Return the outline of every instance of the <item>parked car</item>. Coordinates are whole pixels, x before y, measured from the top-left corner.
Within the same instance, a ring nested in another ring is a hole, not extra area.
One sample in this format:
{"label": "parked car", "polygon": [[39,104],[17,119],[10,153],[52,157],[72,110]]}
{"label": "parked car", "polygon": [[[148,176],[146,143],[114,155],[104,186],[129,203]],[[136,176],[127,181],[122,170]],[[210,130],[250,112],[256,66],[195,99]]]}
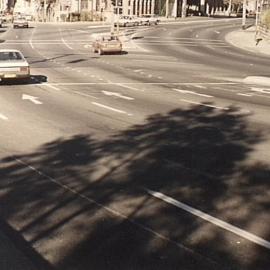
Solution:
{"label": "parked car", "polygon": [[101,55],[105,53],[120,53],[122,50],[122,43],[118,37],[118,36],[113,35],[109,35],[107,36],[103,36],[99,37],[95,42],[93,42],[92,48],[93,46],[93,51],[94,53],[98,52]]}
{"label": "parked car", "polygon": [[9,49],[1,49],[0,52],[0,78],[1,80],[10,79],[21,79],[28,80],[30,77],[30,69],[29,64],[23,55],[19,50]]}
{"label": "parked car", "polygon": [[14,18],[13,23],[13,28],[28,28],[29,26],[29,24],[27,20],[23,17],[17,17],[19,18]]}

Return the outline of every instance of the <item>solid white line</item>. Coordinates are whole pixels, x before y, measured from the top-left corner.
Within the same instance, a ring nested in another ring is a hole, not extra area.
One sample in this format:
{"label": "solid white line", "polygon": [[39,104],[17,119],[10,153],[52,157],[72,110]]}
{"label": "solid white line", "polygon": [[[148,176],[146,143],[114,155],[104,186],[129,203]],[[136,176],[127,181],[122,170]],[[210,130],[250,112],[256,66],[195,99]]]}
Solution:
{"label": "solid white line", "polygon": [[112,107],[101,104],[100,103],[92,102],[92,104],[106,109],[116,112],[123,114],[128,114],[126,115],[132,116],[132,114],[130,114],[124,111],[118,109],[112,108]]}
{"label": "solid white line", "polygon": [[[85,82],[79,83],[81,82],[76,83],[62,82],[64,83],[59,82],[61,83],[49,83],[52,85],[67,85],[65,86],[72,85],[70,86],[77,85],[117,85],[121,86],[126,87],[129,85],[169,85],[167,84],[176,85],[195,85],[199,84],[204,85],[237,85],[237,83],[226,82],[216,83],[208,83],[202,82],[198,83],[182,82],[145,82],[141,83],[137,82],[119,82],[121,83],[113,82],[101,82],[103,83],[95,82]],[[157,77],[161,79],[163,78],[161,77]],[[142,90],[137,89],[137,90],[142,91]],[[136,89],[135,87],[134,90]]]}
{"label": "solid white line", "polygon": [[73,50],[73,48],[67,44],[65,40],[63,38],[61,39],[65,46],[72,50]]}
{"label": "solid white line", "polygon": [[193,43],[191,44],[187,42],[177,43],[155,43],[145,42],[141,42],[137,44],[139,45],[143,45],[160,46],[175,46],[179,45],[179,46],[183,45],[187,45],[191,47],[201,47],[202,45],[206,46],[206,45],[219,48],[226,48],[230,47],[229,45],[215,44],[210,44],[204,43],[206,44],[201,44],[197,43],[199,44]]}
{"label": "solid white line", "polygon": [[126,88],[131,90],[144,92],[144,90],[143,89],[139,89],[134,87],[129,86],[119,83],[115,84],[124,88]]}
{"label": "solid white line", "polygon": [[34,49],[34,47],[31,39],[29,42],[29,43],[32,49]]}
{"label": "solid white line", "polygon": [[221,107],[208,104],[197,102],[192,101],[184,99],[181,99],[181,101],[188,103],[202,106],[209,107],[222,110],[229,110],[229,108],[225,107]]}
{"label": "solid white line", "polygon": [[152,196],[161,200],[177,207],[192,214],[209,222],[215,225],[233,233],[250,241],[264,247],[268,249],[270,249],[270,242],[264,239],[246,231],[239,228],[221,220],[216,218],[197,209],[189,206],[170,197],[165,195],[162,193],[150,190],[147,189],[148,194],[152,195]]}
{"label": "solid white line", "polygon": [[[169,40],[164,39],[155,41],[156,40],[151,41],[145,40],[141,42],[144,43],[144,42],[153,44],[158,43],[167,43],[169,44],[174,42],[180,43],[178,42],[192,44],[197,44],[199,40],[201,43],[199,44],[207,45],[205,44],[219,45],[223,45],[227,43],[223,42],[201,39],[196,38],[192,39],[184,38],[183,39],[179,39],[175,40],[171,39]],[[140,42],[139,42],[137,43],[142,43]]]}
{"label": "solid white line", "polygon": [[252,94],[247,94],[241,93],[237,93],[237,95],[249,97],[252,97],[254,95]]}
{"label": "solid white line", "polygon": [[[155,63],[159,62],[163,64],[171,64],[184,65],[188,63],[185,63],[181,62],[181,63],[178,61],[165,61],[161,59],[155,59],[157,60],[150,59],[152,60],[146,59],[148,60],[138,59],[133,59],[130,61],[137,62],[153,62]],[[198,65],[204,65],[202,64],[193,64],[197,66]],[[139,71],[135,71],[133,72],[137,72]]]}
{"label": "solid white line", "polygon": [[35,27],[31,34],[31,36],[29,42],[30,45],[32,49],[35,49],[32,42],[33,36],[35,31]]}
{"label": "solid white line", "polygon": [[199,85],[194,85],[194,87],[204,89],[208,88],[207,87]]}
{"label": "solid white line", "polygon": [[8,117],[0,113],[0,119],[1,119],[5,121],[9,120],[8,119]]}
{"label": "solid white line", "polygon": [[174,90],[181,93],[186,94],[190,94],[200,96],[209,98],[213,98],[213,96],[199,93],[192,91],[187,90],[183,90],[175,88],[172,89]]}
{"label": "solid white line", "polygon": [[44,84],[42,84],[57,91],[61,91],[61,89],[54,86],[50,84],[46,83]]}

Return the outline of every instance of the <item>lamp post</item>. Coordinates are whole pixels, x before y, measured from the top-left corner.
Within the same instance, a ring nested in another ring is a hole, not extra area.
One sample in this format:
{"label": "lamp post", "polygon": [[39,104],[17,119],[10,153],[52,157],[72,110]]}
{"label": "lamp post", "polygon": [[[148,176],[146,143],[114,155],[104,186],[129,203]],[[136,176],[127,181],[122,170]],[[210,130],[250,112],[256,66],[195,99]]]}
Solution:
{"label": "lamp post", "polygon": [[43,22],[46,22],[46,8],[47,2],[48,1],[44,0],[44,4],[43,13]]}
{"label": "lamp post", "polygon": [[245,29],[246,27],[246,12],[247,4],[247,0],[243,0],[243,7],[242,22],[242,29]]}
{"label": "lamp post", "polygon": [[187,5],[187,0],[183,0],[182,3],[182,8],[181,17],[184,18],[186,17]]}

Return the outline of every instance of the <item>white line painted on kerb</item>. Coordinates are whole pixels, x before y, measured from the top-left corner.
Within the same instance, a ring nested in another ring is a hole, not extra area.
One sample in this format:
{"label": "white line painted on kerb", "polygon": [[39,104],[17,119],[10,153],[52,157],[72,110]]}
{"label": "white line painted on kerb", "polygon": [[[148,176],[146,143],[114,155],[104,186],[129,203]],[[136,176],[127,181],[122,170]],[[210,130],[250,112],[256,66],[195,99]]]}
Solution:
{"label": "white line painted on kerb", "polygon": [[208,214],[181,202],[178,201],[162,193],[146,189],[147,193],[151,195],[156,198],[175,206],[200,218],[201,218],[215,225],[233,233],[250,241],[264,247],[268,249],[270,249],[270,242],[264,239],[246,231],[230,224],[214,217]]}
{"label": "white line painted on kerb", "polygon": [[213,98],[213,96],[205,94],[198,93],[193,91],[186,90],[176,89],[178,88],[174,88],[172,89],[180,93],[186,94],[190,94],[200,96],[202,97]]}
{"label": "white line painted on kerb", "polygon": [[3,114],[0,113],[0,119],[4,120],[5,121],[9,120],[8,119],[8,117]]}
{"label": "white line painted on kerb", "polygon": [[128,116],[132,116],[132,114],[130,114],[124,111],[117,109],[116,109],[112,107],[101,104],[100,103],[92,102],[92,104],[106,109],[119,113],[123,114],[127,114]]}
{"label": "white line painted on kerb", "polygon": [[208,104],[197,102],[192,101],[184,99],[181,99],[181,101],[188,103],[202,106],[209,107],[222,110],[229,110],[229,108],[225,107],[221,107]]}

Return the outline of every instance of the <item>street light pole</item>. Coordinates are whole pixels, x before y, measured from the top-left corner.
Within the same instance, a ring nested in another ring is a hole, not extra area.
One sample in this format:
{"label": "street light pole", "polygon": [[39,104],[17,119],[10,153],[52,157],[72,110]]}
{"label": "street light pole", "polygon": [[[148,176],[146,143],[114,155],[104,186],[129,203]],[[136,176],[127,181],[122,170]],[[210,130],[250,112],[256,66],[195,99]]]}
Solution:
{"label": "street light pole", "polygon": [[242,22],[242,29],[245,29],[246,27],[246,12],[247,4],[247,0],[243,0],[243,7]]}
{"label": "street light pole", "polygon": [[186,17],[187,4],[187,0],[183,0],[182,3],[182,8],[181,17],[184,18]]}
{"label": "street light pole", "polygon": [[44,0],[44,4],[43,17],[43,22],[46,22],[46,7],[47,3],[46,0]]}
{"label": "street light pole", "polygon": [[112,3],[116,3],[111,1],[111,34],[114,34],[114,6],[116,6]]}

